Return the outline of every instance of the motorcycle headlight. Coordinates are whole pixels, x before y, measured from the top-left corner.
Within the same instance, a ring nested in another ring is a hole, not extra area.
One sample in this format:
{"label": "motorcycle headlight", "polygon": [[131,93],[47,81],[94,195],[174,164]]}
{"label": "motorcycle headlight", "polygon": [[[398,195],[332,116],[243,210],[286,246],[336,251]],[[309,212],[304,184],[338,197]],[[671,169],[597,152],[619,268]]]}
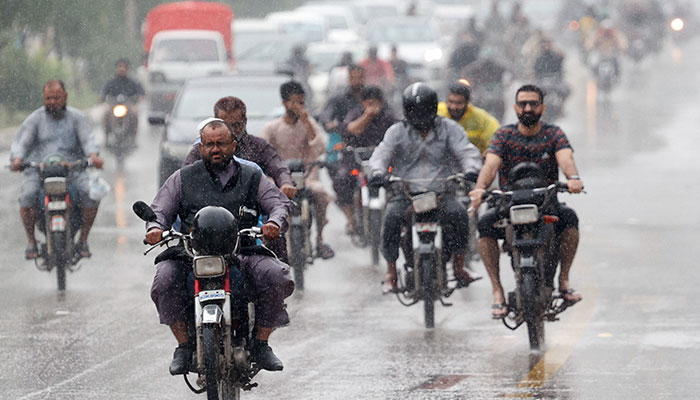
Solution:
{"label": "motorcycle headlight", "polygon": [[122,118],[123,117],[127,114],[128,110],[127,106],[123,105],[124,104],[120,104],[114,106],[112,111],[114,116],[118,118]]}
{"label": "motorcycle headlight", "polygon": [[685,24],[683,19],[681,18],[674,18],[671,22],[671,26],[672,30],[677,32],[683,30]]}
{"label": "motorcycle headlight", "polygon": [[425,50],[424,56],[424,60],[429,63],[432,62],[440,60],[442,58],[443,54],[442,50],[439,48],[433,48],[426,51]]}
{"label": "motorcycle headlight", "polygon": [[204,277],[214,277],[224,275],[225,271],[225,262],[223,256],[198,256],[194,258],[194,273],[195,277],[199,278]]}
{"label": "motorcycle headlight", "polygon": [[510,220],[513,225],[528,224],[536,222],[539,218],[538,208],[537,205],[531,204],[525,204],[523,205],[518,205],[510,207]]}

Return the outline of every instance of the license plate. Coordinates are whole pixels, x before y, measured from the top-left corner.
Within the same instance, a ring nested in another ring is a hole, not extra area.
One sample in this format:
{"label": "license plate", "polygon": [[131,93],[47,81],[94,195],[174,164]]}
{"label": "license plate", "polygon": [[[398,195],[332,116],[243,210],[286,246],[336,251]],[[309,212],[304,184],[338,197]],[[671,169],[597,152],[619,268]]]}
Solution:
{"label": "license plate", "polygon": [[202,302],[216,300],[224,300],[226,296],[226,294],[224,290],[215,290],[211,291],[200,291],[199,294],[199,301]]}
{"label": "license plate", "polygon": [[67,205],[66,201],[52,201],[47,204],[47,209],[50,211],[64,210],[67,209]]}
{"label": "license plate", "polygon": [[51,231],[56,232],[61,231],[65,231],[65,220],[63,216],[53,216],[51,219]]}

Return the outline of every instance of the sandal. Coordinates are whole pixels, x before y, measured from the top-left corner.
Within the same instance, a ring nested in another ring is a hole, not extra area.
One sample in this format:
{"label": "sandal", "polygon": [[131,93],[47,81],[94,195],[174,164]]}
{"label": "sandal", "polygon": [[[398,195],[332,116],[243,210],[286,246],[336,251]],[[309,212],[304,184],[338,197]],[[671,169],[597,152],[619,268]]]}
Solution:
{"label": "sandal", "polygon": [[[507,305],[505,302],[498,304],[495,303],[491,305],[491,311],[492,309],[491,315],[492,319],[496,320],[500,320],[506,317],[508,313],[508,307]],[[495,312],[496,310],[501,311],[503,312]]]}
{"label": "sandal", "polygon": [[462,276],[462,274],[455,274],[455,279],[457,283],[456,288],[461,288],[468,287],[470,284],[483,278],[482,276],[473,272],[469,273],[467,270],[463,270],[463,274],[467,276]]}
{"label": "sandal", "polygon": [[581,294],[577,293],[575,289],[569,288],[570,289],[560,290],[560,295],[561,297],[567,305],[568,306],[574,305],[575,304],[582,300],[582,298]]}
{"label": "sandal", "polygon": [[79,242],[75,244],[74,253],[79,255],[81,259],[82,258],[90,258],[91,254],[87,243],[85,242]]}
{"label": "sandal", "polygon": [[29,244],[25,250],[25,259],[28,260],[33,260],[38,258],[39,256],[38,248],[36,244]]}
{"label": "sandal", "polygon": [[392,293],[396,293],[398,292],[397,283],[397,278],[390,275],[387,275],[383,281],[381,283],[382,294],[384,295]]}
{"label": "sandal", "polygon": [[318,257],[319,257],[325,260],[334,257],[335,254],[333,250],[328,244],[324,243],[319,243],[317,246],[316,250]]}

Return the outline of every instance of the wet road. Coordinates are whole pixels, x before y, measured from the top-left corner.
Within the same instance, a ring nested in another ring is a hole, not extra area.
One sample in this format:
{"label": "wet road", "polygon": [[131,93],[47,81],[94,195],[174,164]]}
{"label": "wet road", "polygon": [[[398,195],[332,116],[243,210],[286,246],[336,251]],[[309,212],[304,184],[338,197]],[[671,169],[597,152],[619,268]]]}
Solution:
{"label": "wet road", "polygon": [[[330,261],[319,261],[308,270],[306,292],[289,300],[292,325],[275,333],[270,343],[285,363],[284,373],[261,373],[256,380],[261,386],[244,395],[250,398],[307,399],[451,399],[455,398],[642,399],[695,398],[700,387],[700,315],[692,299],[700,278],[696,267],[699,214],[694,200],[700,196],[700,163],[697,159],[700,86],[696,73],[700,64],[700,42],[675,50],[668,46],[663,53],[639,66],[625,65],[625,79],[608,100],[601,98],[587,74],[572,59],[568,74],[574,90],[567,106],[567,117],[559,122],[571,139],[588,194],[564,199],[580,213],[582,240],[572,273],[572,284],[584,294],[584,300],[561,316],[561,321],[547,325],[547,350],[542,354],[530,354],[524,327],[514,332],[489,319],[490,285],[484,280],[450,297],[452,308],[437,307],[436,329],[425,331],[420,306],[406,308],[379,293],[380,267],[369,266],[369,252],[355,248],[344,234],[338,210],[334,207],[327,236],[339,255]],[[155,192],[155,172],[157,140],[144,131],[138,152],[120,175],[108,167],[105,175],[115,189],[104,201],[90,239],[93,258],[83,263],[83,269],[69,276],[67,293],[57,294],[54,275],[40,272],[22,259],[25,242],[16,208],[19,176],[1,170],[1,226],[0,300],[1,399],[195,399],[180,379],[169,376],[167,369],[175,342],[166,328],[160,325],[148,294],[153,273],[152,256],[142,257],[142,224],[129,210],[133,200],[150,200]],[[502,274],[506,288],[513,288],[511,275],[504,267]]]}

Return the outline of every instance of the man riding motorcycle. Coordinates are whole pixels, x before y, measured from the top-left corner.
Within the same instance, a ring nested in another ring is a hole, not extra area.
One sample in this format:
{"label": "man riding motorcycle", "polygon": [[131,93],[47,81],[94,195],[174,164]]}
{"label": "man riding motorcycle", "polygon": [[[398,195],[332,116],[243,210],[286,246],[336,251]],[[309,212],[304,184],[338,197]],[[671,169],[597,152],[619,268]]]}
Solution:
{"label": "man riding motorcycle", "polygon": [[[323,130],[305,108],[305,91],[300,83],[292,80],[281,85],[280,90],[283,105],[285,109],[285,115],[267,124],[263,129],[261,137],[267,140],[277,151],[284,160],[301,159],[307,164],[316,161],[325,152],[326,136]],[[324,259],[332,258],[335,254],[331,247],[323,241],[323,229],[327,223],[326,210],[331,198],[322,186],[318,176],[318,168],[316,168],[307,176],[306,183],[313,193],[317,232],[317,254]]]}
{"label": "man riding motorcycle", "polygon": [[[364,147],[374,148],[381,142],[387,129],[397,121],[386,102],[381,88],[377,86],[369,86],[362,89],[361,94],[361,105],[355,108],[348,113],[343,123],[344,128],[343,139],[344,145],[357,148]],[[337,196],[336,203],[344,212],[348,220],[347,230],[352,233],[355,229],[353,214],[353,197],[357,183],[357,179],[349,173],[349,169],[353,168],[352,160],[340,160],[334,172],[333,187]]]}
{"label": "man riding motorcycle", "polygon": [[[215,119],[204,125],[200,131],[201,142],[199,146],[202,159],[173,173],[166,181],[157,194],[151,206],[157,217],[157,221],[147,223],[146,241],[151,245],[160,241],[164,230],[169,229],[178,216],[182,222],[182,231],[188,232],[193,225],[194,215],[202,208],[208,206],[219,206],[225,208],[238,218],[240,228],[249,228],[257,224],[257,217],[252,218],[239,210],[247,208],[258,211],[268,216],[268,222],[261,227],[265,239],[273,239],[286,229],[289,201],[284,194],[252,166],[237,162],[232,158],[238,141],[223,120]],[[290,323],[283,300],[292,294],[294,287],[287,265],[268,255],[244,254],[237,257],[242,270],[252,282],[256,307],[256,338],[251,356],[264,369],[272,371],[283,370],[283,365],[267,343],[272,330]],[[151,297],[155,304],[162,324],[169,325],[178,342],[170,368],[170,373],[174,375],[187,373],[195,346],[188,332],[187,317],[190,313],[188,306],[187,283],[189,270],[183,261],[176,258],[159,261],[151,290]]]}
{"label": "man riding motorcycle", "polygon": [[490,141],[494,133],[500,126],[497,119],[484,110],[470,103],[471,88],[468,82],[462,79],[450,87],[446,102],[439,102],[437,114],[440,116],[449,118],[457,122],[463,127],[467,134],[469,141],[477,147],[484,157]]}
{"label": "man riding motorcycle", "polygon": [[329,100],[319,118],[319,122],[327,132],[333,132],[338,130],[349,111],[361,105],[361,92],[365,85],[365,72],[363,68],[351,63],[348,67],[348,88],[344,93],[334,96]]}
{"label": "man riding motorcycle", "polygon": [[[231,130],[236,138],[237,144],[235,151],[235,156],[255,163],[262,169],[263,173],[273,179],[275,183],[286,196],[291,199],[295,196],[296,190],[288,168],[276,150],[263,138],[251,135],[247,131],[246,105],[241,99],[231,96],[220,98],[214,105],[214,117],[224,120]],[[269,242],[268,246],[282,261],[287,262],[287,251],[285,238],[281,236]],[[183,166],[191,164],[200,159],[199,141],[197,141],[185,159]]]}
{"label": "man riding motorcycle", "polygon": [[[524,85],[517,90],[514,109],[520,123],[501,127],[495,134],[488,149],[484,166],[481,171],[474,189],[469,195],[474,209],[478,208],[486,191],[498,172],[500,186],[506,190],[509,186],[508,176],[511,169],[517,164],[523,162],[534,162],[541,166],[546,175],[547,185],[558,181],[558,171],[560,167],[567,179],[568,186],[570,193],[578,193],[582,191],[583,185],[575,166],[572,147],[563,131],[555,125],[543,123],[539,121],[546,109],[543,90],[533,85]],[[479,252],[491,280],[493,293],[492,318],[502,319],[508,311],[499,274],[499,249],[497,240],[506,238],[504,229],[494,227],[498,217],[494,210],[490,209],[481,216],[478,227],[480,235],[478,246]],[[561,269],[559,277],[559,290],[565,301],[572,303],[580,301],[583,297],[569,286],[569,273],[578,245],[579,236],[578,221],[575,211],[560,203],[555,213],[559,218],[555,225],[560,251]]]}
{"label": "man riding motorcycle", "polygon": [[[95,167],[102,168],[103,161],[99,156],[99,146],[87,118],[81,111],[67,105],[67,94],[64,83],[58,80],[49,80],[43,87],[44,106],[36,110],[26,118],[16,135],[11,147],[11,170],[20,171],[23,163],[32,162],[40,163],[46,156],[57,154],[63,156],[70,162],[87,157]],[[28,240],[28,244],[25,253],[25,259],[37,259],[39,255],[34,229],[40,211],[39,198],[42,183],[38,171],[29,168],[25,172],[19,199],[20,213]],[[72,173],[69,183],[77,192],[73,200],[82,210],[82,222],[80,237],[75,249],[76,253],[85,258],[91,255],[87,242],[87,238],[97,213],[99,202],[89,198],[89,178],[85,171]]]}
{"label": "man riding motorcycle", "polygon": [[[122,95],[129,101],[135,103],[139,101],[145,94],[144,90],[139,82],[128,77],[130,63],[128,59],[122,58],[115,63],[115,77],[108,82],[103,89],[100,96],[100,102],[104,102],[110,99],[115,99]],[[128,124],[127,132],[134,138],[138,129],[138,114],[135,106],[131,108],[126,116]],[[112,110],[110,107],[105,113],[103,120],[103,125],[105,129],[105,135],[109,135],[111,127],[109,121],[112,116]]]}
{"label": "man riding motorcycle", "polygon": [[[411,184],[407,191],[411,193],[428,190],[441,194],[440,207],[440,221],[443,226],[452,227],[445,232],[445,248],[455,256],[453,264],[455,277],[463,287],[475,280],[464,268],[466,241],[468,234],[468,219],[467,210],[455,199],[454,195],[444,191],[443,185],[435,181],[457,173],[476,174],[483,163],[478,149],[468,141],[461,126],[452,120],[437,116],[438,94],[425,84],[420,82],[408,86],[403,93],[403,108],[405,120],[391,126],[370,159],[372,174],[370,179],[371,185],[382,181],[390,166],[392,175],[405,179],[426,179],[430,181],[426,184]],[[382,251],[387,263],[387,273],[381,287],[384,293],[397,291],[397,280],[396,261],[398,257],[401,230],[406,218],[406,211],[411,205],[411,199],[398,193],[388,202],[384,225]]]}

